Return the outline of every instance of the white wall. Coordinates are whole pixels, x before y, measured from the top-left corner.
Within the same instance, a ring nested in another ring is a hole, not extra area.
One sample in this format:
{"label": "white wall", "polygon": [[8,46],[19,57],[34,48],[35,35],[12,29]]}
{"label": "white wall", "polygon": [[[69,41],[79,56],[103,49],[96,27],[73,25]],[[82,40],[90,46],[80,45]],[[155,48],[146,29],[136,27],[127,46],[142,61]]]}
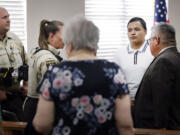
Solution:
{"label": "white wall", "polygon": [[77,14],[84,14],[85,9],[84,8],[85,6],[84,1],[86,0],[27,0],[27,44],[28,52],[34,47],[38,46],[39,25],[42,19],[55,20],[59,20],[65,22],[71,17]]}
{"label": "white wall", "polygon": [[179,51],[180,51],[180,16],[179,18],[180,12],[180,6],[179,8],[180,4],[180,0],[169,0],[169,6],[168,4],[169,9],[168,14],[169,12],[170,25],[171,23],[174,27],[176,31],[177,46]]}

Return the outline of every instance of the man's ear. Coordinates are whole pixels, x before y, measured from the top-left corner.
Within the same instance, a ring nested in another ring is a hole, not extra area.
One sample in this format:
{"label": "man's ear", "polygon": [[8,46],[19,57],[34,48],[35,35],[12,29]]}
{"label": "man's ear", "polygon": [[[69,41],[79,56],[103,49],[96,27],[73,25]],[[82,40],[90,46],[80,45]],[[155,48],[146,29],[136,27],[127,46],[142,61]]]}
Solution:
{"label": "man's ear", "polygon": [[155,37],[155,44],[157,47],[160,43],[160,37]]}
{"label": "man's ear", "polygon": [[146,36],[147,34],[147,30],[144,30],[145,34]]}

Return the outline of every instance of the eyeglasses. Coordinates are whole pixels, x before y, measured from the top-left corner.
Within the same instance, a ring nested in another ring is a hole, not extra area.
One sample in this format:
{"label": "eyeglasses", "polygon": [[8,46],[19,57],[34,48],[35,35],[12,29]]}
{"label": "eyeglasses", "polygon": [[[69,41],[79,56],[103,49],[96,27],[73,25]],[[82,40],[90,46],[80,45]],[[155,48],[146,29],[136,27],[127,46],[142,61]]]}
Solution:
{"label": "eyeglasses", "polygon": [[156,37],[151,37],[148,39],[148,43],[149,42]]}

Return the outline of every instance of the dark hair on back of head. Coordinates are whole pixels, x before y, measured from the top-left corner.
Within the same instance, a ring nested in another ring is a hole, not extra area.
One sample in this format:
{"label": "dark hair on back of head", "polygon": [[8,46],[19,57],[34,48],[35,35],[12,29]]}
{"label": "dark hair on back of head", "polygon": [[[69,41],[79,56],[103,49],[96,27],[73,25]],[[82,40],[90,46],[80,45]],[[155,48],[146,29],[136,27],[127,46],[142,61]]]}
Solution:
{"label": "dark hair on back of head", "polygon": [[130,19],[127,25],[128,28],[129,23],[136,22],[137,21],[141,23],[142,27],[146,30],[147,30],[146,23],[147,22],[143,21],[145,20],[139,17],[134,17]]}
{"label": "dark hair on back of head", "polygon": [[45,19],[41,21],[40,26],[40,30],[38,42],[39,43],[39,47],[42,48],[48,49],[48,38],[50,33],[56,34],[55,33],[59,30],[59,26],[63,26],[64,24],[64,23],[60,21],[55,21],[57,20],[53,21],[49,21]]}

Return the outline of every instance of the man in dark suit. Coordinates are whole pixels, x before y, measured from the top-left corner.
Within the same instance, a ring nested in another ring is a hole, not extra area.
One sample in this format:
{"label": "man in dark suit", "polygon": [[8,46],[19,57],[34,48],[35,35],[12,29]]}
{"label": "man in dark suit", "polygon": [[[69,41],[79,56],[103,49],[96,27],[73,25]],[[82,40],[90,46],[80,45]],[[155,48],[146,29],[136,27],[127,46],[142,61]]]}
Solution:
{"label": "man in dark suit", "polygon": [[137,128],[157,128],[176,129],[180,129],[180,55],[177,51],[176,46],[175,32],[174,28],[170,25],[165,23],[161,23],[152,28],[151,38],[149,39],[151,52],[155,58],[146,71],[144,75],[142,80],[135,98],[135,104],[133,109],[134,115],[133,113],[134,119],[134,126]]}

